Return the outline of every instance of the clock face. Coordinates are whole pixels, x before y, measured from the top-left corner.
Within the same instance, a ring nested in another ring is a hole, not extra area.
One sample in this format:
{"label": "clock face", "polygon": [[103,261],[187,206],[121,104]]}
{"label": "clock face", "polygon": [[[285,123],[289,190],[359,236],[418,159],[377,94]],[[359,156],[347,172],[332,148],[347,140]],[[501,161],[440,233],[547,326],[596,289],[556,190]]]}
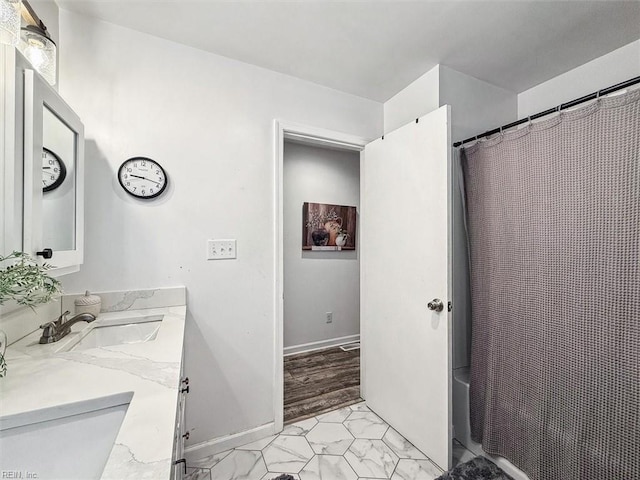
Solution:
{"label": "clock face", "polygon": [[128,193],[136,197],[148,199],[156,197],[164,191],[167,185],[168,180],[164,170],[156,161],[143,157],[134,157],[125,161],[120,167],[118,173],[118,178],[121,185]]}
{"label": "clock face", "polygon": [[52,191],[61,185],[66,177],[66,168],[63,162],[55,153],[43,147],[42,160],[42,178],[43,192]]}

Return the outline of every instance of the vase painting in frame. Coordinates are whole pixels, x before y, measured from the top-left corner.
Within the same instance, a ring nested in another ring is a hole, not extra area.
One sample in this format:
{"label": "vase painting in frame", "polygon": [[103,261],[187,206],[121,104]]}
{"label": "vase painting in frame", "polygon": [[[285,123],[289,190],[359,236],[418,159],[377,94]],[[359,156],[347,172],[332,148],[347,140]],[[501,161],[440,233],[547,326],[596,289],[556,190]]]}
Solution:
{"label": "vase painting in frame", "polygon": [[357,207],[350,206],[305,202],[303,206],[303,215],[302,250],[328,251],[355,250],[356,240]]}

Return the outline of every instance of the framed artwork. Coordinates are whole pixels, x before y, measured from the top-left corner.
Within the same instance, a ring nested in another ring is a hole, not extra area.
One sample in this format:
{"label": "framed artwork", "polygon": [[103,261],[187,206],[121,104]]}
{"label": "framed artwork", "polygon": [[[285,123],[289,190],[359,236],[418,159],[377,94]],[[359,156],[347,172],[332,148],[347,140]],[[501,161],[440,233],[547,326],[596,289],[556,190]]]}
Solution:
{"label": "framed artwork", "polygon": [[356,238],[357,208],[353,206],[347,206],[306,202],[303,205],[303,217],[302,250],[328,251],[355,250]]}

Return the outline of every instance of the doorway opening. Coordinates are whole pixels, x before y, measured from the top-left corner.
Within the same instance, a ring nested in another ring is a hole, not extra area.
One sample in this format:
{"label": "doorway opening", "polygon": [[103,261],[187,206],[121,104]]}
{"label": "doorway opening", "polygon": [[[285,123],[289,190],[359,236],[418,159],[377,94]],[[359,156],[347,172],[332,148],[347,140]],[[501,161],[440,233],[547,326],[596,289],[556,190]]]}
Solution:
{"label": "doorway opening", "polygon": [[[276,169],[277,195],[275,200],[277,224],[276,281],[276,300],[275,419],[275,431],[281,431],[285,422],[289,423],[361,401],[360,388],[360,313],[359,283],[360,279],[359,250],[357,246],[357,214],[360,192],[360,152],[368,140],[331,131],[276,122]],[[308,215],[303,219],[304,203],[319,205],[322,210],[313,220],[330,233],[326,243],[312,243],[310,230],[304,232],[304,225],[310,223]],[[338,237],[343,226],[346,234],[348,217],[356,230],[348,246]],[[303,236],[307,237],[307,245],[303,249]]]}
{"label": "doorway opening", "polygon": [[360,394],[360,358],[359,351],[360,329],[360,269],[357,242],[357,213],[360,201],[360,156],[358,152],[309,144],[293,139],[284,141],[283,170],[283,193],[284,331],[284,424],[290,423],[362,401]]}

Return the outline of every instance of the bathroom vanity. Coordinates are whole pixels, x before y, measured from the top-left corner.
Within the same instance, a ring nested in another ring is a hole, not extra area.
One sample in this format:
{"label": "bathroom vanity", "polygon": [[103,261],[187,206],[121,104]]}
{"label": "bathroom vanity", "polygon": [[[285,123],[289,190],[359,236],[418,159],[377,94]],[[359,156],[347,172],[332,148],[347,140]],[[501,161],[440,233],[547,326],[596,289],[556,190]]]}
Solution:
{"label": "bathroom vanity", "polygon": [[[76,323],[67,336],[51,344],[38,344],[42,331],[38,330],[9,346],[7,351],[8,375],[1,380],[2,406],[0,421],[0,471],[22,472],[22,478],[111,479],[181,479],[185,468],[182,453],[184,441],[184,405],[189,386],[182,370],[183,341],[186,309],[184,287],[152,290],[102,293],[102,312],[93,323]],[[60,302],[61,311],[71,310],[75,296],[64,296]]]}
{"label": "bathroom vanity", "polygon": [[[32,310],[10,305],[0,311],[0,327],[8,333],[10,345],[5,354],[8,365],[7,377],[0,379],[0,470],[5,478],[72,479],[180,479],[186,468],[182,455],[185,436],[184,425],[185,398],[190,388],[182,370],[182,359],[186,302],[184,287],[151,290],[102,293],[102,310],[95,321],[74,323],[69,334],[49,344],[39,344],[43,331],[36,326],[55,320],[69,309],[74,314],[73,294]],[[52,265],[49,275],[59,276],[78,271],[83,261],[84,229],[84,127],[78,115],[14,47],[0,45],[0,172],[0,254],[23,251],[41,263]]]}

